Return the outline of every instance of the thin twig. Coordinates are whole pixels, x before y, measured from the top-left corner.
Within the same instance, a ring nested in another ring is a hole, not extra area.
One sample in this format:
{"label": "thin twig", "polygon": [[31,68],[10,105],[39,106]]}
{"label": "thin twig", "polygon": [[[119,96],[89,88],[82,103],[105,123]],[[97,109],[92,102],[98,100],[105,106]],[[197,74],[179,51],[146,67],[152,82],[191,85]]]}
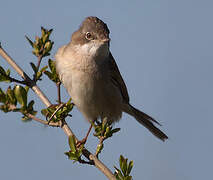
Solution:
{"label": "thin twig", "polygon": [[42,124],[47,125],[54,127],[60,127],[61,125],[60,121],[58,122],[52,122],[48,123],[48,121],[40,119],[31,114],[26,114],[26,116]]}
{"label": "thin twig", "polygon": [[[14,69],[15,70],[20,74],[23,79],[30,83],[30,86],[37,95],[46,106],[49,107],[51,104],[49,100],[48,99],[39,88],[26,74],[14,61],[4,50],[1,46],[1,43],[0,45],[0,54]],[[84,148],[82,152],[85,157],[89,160],[94,162],[95,166],[109,179],[112,180],[116,180],[115,176],[113,174],[110,169],[109,169],[94,155],[85,148]],[[69,136],[73,136],[76,137],[70,128],[67,124],[65,120],[64,121],[61,127],[66,135],[69,137]]]}
{"label": "thin twig", "polygon": [[57,87],[57,91],[58,99],[58,103],[61,104],[61,89],[60,88],[61,82],[57,82],[59,83],[56,83]]}
{"label": "thin twig", "polygon": [[14,82],[19,83],[24,85],[28,85],[29,84],[25,81],[21,81],[17,79],[10,77],[9,76],[9,80],[12,82]]}
{"label": "thin twig", "polygon": [[37,59],[38,59],[37,64],[37,70],[39,70],[41,62],[43,56],[41,55],[39,55]]}

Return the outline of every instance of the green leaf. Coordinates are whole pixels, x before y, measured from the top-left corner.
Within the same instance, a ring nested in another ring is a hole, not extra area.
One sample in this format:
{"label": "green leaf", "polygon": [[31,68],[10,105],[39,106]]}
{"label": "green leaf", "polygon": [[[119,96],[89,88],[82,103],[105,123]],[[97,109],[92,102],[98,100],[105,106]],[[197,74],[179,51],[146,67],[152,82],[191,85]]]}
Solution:
{"label": "green leaf", "polygon": [[3,112],[7,113],[9,111],[7,106],[5,105],[0,105],[0,108]]}
{"label": "green leaf", "polygon": [[109,134],[111,129],[110,126],[107,126],[104,134],[104,138],[105,136],[106,138],[110,136],[108,136]]}
{"label": "green leaf", "polygon": [[10,72],[9,68],[6,72],[0,65],[0,82],[4,82],[2,81],[6,82],[10,82],[9,75],[10,77]]}
{"label": "green leaf", "polygon": [[40,55],[40,51],[37,46],[36,46],[32,52],[34,55],[38,57]]}
{"label": "green leaf", "polygon": [[102,144],[98,144],[97,148],[96,149],[97,154],[100,154],[102,150],[104,145]]}
{"label": "green leaf", "polygon": [[50,80],[54,79],[53,78],[53,77],[52,73],[48,71],[44,71],[44,74],[47,75]]}
{"label": "green leaf", "polygon": [[53,29],[50,29],[47,33],[50,35],[52,33]]}
{"label": "green leaf", "polygon": [[121,171],[118,169],[115,167],[116,168],[116,172],[115,175],[116,173],[116,178],[118,177],[119,171],[121,172],[119,173],[121,173],[123,177],[120,176],[121,179],[124,180],[132,180],[132,176],[130,176],[130,173],[132,169],[133,165],[133,161],[130,161],[128,165],[128,159],[123,157],[121,154],[119,159],[120,167]]}
{"label": "green leaf", "polygon": [[105,130],[106,128],[107,123],[107,119],[105,117],[102,122],[102,130]]}
{"label": "green leaf", "polygon": [[28,93],[29,89],[29,86],[26,86],[24,87],[27,93]]}
{"label": "green leaf", "polygon": [[42,36],[42,40],[44,44],[49,38],[49,35],[47,34],[43,35]]}
{"label": "green leaf", "polygon": [[129,177],[125,177],[124,180],[132,180],[132,176],[127,176]]}
{"label": "green leaf", "polygon": [[76,144],[74,136],[69,136],[69,144],[71,151],[75,153],[76,151]]}
{"label": "green leaf", "polygon": [[51,54],[49,53],[44,53],[43,57],[49,56]]}
{"label": "green leaf", "polygon": [[69,159],[76,161],[78,161],[78,159],[79,157],[75,154],[71,152],[69,155]]}
{"label": "green leaf", "polygon": [[6,72],[6,74],[9,78],[10,74],[10,70],[9,68]]}
{"label": "green leaf", "polygon": [[42,109],[41,111],[42,115],[47,116],[49,113],[47,109]]}
{"label": "green leaf", "polygon": [[121,169],[125,177],[126,175],[127,177],[127,160],[129,159],[124,159],[124,161],[123,161]]}
{"label": "green leaf", "polygon": [[31,62],[30,64],[35,74],[39,71],[38,70],[35,64]]}
{"label": "green leaf", "polygon": [[42,38],[46,33],[46,29],[45,28],[41,26]]}
{"label": "green leaf", "polygon": [[2,90],[0,87],[0,102],[5,103],[6,101],[6,95]]}
{"label": "green leaf", "polygon": [[36,80],[41,80],[41,75],[42,77],[43,73],[46,69],[47,68],[49,67],[47,66],[44,67],[39,71],[36,73]]}
{"label": "green leaf", "polygon": [[[56,72],[55,61],[54,61],[50,59],[49,58],[48,63],[49,67],[51,72],[47,71],[43,72],[49,77],[49,79],[55,82],[60,82],[60,81]],[[45,73],[48,72],[50,73]]]}
{"label": "green leaf", "polygon": [[4,76],[0,74],[0,82],[2,82],[6,79],[5,78]]}
{"label": "green leaf", "polygon": [[119,162],[120,164],[120,168],[122,168],[123,164],[124,158],[121,154],[120,156]]}
{"label": "green leaf", "polygon": [[68,156],[69,159],[70,152],[65,152],[64,154]]}
{"label": "green leaf", "polygon": [[127,169],[127,175],[129,175],[133,167],[133,161],[130,161]]}
{"label": "green leaf", "polygon": [[70,159],[76,161],[74,162],[79,161],[80,156],[81,158],[83,147],[83,145],[80,147],[79,148],[77,151],[73,152],[72,149],[68,152],[65,152],[65,156],[66,154],[69,158]]}
{"label": "green leaf", "polygon": [[121,172],[118,168],[114,166],[114,167],[116,170],[115,175],[116,173],[116,179],[121,180],[125,179],[124,178],[124,177]]}
{"label": "green leaf", "polygon": [[25,35],[25,37],[32,47],[34,47],[34,43]]}
{"label": "green leaf", "polygon": [[94,136],[99,137],[101,137],[102,132],[100,131],[96,133],[95,132]]}
{"label": "green leaf", "polygon": [[50,40],[46,42],[44,46],[45,52],[46,53],[48,53],[52,48],[53,42],[52,44]]}
{"label": "green leaf", "polygon": [[7,90],[7,93],[8,99],[11,104],[16,105],[17,104],[17,100],[14,93],[15,92],[11,89],[10,85]]}
{"label": "green leaf", "polygon": [[20,86],[21,85],[16,85],[14,88],[14,93],[17,100],[21,105],[22,107],[26,107],[27,103],[27,93],[24,87]]}
{"label": "green leaf", "polygon": [[24,115],[22,118],[22,121],[26,122],[31,120],[31,118],[29,118],[29,117]]}
{"label": "green leaf", "polygon": [[42,77],[42,72],[38,71],[40,72],[37,72],[36,77],[37,80],[40,80],[41,75]]}
{"label": "green leaf", "polygon": [[[35,42],[36,47],[39,48],[40,48],[41,42],[40,38],[37,36],[35,38],[36,41]],[[34,46],[34,48],[35,48],[35,47]]]}
{"label": "green leaf", "polygon": [[55,64],[53,60],[49,59],[48,62],[48,64],[50,68],[51,72],[55,72]]}
{"label": "green leaf", "polygon": [[2,69],[4,68],[0,66],[0,74],[6,74],[4,69]]}
{"label": "green leaf", "polygon": [[41,68],[40,72],[42,72],[42,73],[49,67],[47,66],[43,66],[45,67]]}
{"label": "green leaf", "polygon": [[121,130],[119,129],[121,128],[116,128],[112,130],[111,133],[113,134]]}
{"label": "green leaf", "polygon": [[35,100],[31,100],[28,105],[27,109],[31,111],[32,109],[33,111],[33,106],[35,102],[33,101]]}
{"label": "green leaf", "polygon": [[72,152],[70,150],[69,152],[65,152],[65,156],[66,154],[70,160],[78,161],[78,156]]}
{"label": "green leaf", "polygon": [[1,75],[0,76],[0,82],[7,82],[7,83],[11,82],[9,78],[7,76]]}
{"label": "green leaf", "polygon": [[82,154],[82,152],[84,148],[84,144],[82,144],[82,146],[81,144],[79,148],[78,146],[78,156],[80,157]]}

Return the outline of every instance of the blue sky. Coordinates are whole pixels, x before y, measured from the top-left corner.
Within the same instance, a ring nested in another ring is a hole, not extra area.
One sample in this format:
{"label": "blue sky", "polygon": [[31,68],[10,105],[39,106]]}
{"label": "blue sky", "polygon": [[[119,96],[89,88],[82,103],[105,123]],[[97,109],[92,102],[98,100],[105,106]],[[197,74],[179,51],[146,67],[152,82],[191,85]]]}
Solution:
{"label": "blue sky", "polygon": [[[114,1],[110,0],[102,2],[98,1],[31,1],[27,0],[17,1],[6,0],[1,2],[0,13],[1,20],[0,35],[0,40],[3,46],[16,61],[28,74],[32,73],[29,64],[30,60],[35,62],[35,58],[31,55],[31,49],[23,35],[27,35],[32,38],[40,34],[40,27],[53,28],[52,40],[55,42],[51,58],[60,46],[69,42],[72,32],[76,30],[84,18],[91,15],[97,16],[106,22],[111,32],[111,51],[116,60],[128,88],[131,104],[152,116],[163,124],[162,130],[166,132],[169,137],[168,142],[162,143],[131,117],[125,114],[120,122],[114,125],[122,130],[110,140],[105,142],[105,148],[100,158],[107,166],[113,170],[113,165],[118,166],[118,160],[120,153],[134,161],[134,167],[131,173],[134,179],[196,180],[212,178],[212,167],[213,157],[212,128],[213,86],[212,82],[213,72],[213,37],[212,10],[213,2],[209,0],[181,0],[177,1],[171,0]],[[63,179],[106,179],[96,168],[85,165],[73,164],[63,153],[68,150],[67,139],[62,130],[54,128],[47,128],[35,122],[25,123],[21,122],[21,115],[14,113],[5,114],[0,111],[0,140],[1,144],[0,153],[0,179]],[[75,108],[72,113],[73,117],[68,123],[79,138],[83,137],[89,125]],[[44,77],[44,82],[39,82],[39,86],[48,96],[54,104],[56,97],[56,92],[53,84]],[[97,141],[91,134],[86,147],[94,152]],[[0,57],[0,65],[8,68],[7,63]],[[66,101],[69,97],[63,88],[63,100]],[[45,107],[39,101],[36,105],[37,109]],[[0,87],[5,89],[9,84],[0,83]],[[31,93],[31,98],[38,101],[38,98]],[[14,71],[14,77],[18,77]]]}

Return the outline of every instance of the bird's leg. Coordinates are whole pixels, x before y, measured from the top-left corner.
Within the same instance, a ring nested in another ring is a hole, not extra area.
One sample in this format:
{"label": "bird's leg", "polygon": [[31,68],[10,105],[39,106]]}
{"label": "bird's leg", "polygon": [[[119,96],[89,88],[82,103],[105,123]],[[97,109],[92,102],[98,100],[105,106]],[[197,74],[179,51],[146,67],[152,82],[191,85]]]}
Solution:
{"label": "bird's leg", "polygon": [[92,124],[91,124],[88,131],[86,135],[82,140],[78,141],[76,146],[79,147],[83,144],[85,144],[90,133],[92,128]]}

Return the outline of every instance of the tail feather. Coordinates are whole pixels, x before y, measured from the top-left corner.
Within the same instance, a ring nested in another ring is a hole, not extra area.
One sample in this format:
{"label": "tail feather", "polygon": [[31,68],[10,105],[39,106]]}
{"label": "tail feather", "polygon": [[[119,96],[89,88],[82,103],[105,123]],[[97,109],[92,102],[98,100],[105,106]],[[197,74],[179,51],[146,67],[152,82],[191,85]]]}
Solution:
{"label": "tail feather", "polygon": [[135,118],[138,122],[144,126],[154,135],[163,141],[166,141],[164,140],[168,139],[167,135],[164,133],[153,124],[153,122],[159,125],[161,125],[160,123],[155,120],[151,117],[139,110],[135,108],[129,104],[126,104],[124,107],[124,111],[129,114],[135,117]]}

